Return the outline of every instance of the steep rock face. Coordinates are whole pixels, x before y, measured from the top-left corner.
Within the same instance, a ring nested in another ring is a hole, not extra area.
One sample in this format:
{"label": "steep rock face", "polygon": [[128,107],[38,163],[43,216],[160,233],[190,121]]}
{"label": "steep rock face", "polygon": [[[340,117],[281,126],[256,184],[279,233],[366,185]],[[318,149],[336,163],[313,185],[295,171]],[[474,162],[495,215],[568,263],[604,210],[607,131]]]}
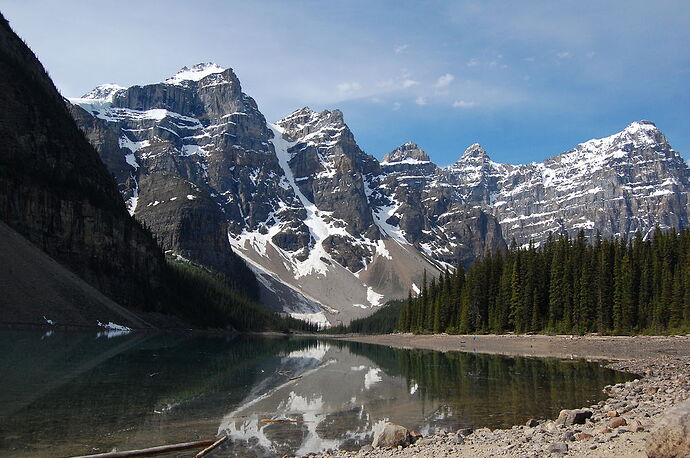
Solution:
{"label": "steep rock face", "polygon": [[[239,234],[244,230],[260,230],[276,207],[290,213],[290,203],[295,198],[280,186],[277,174],[280,170],[268,140],[271,134],[253,99],[242,93],[239,82],[233,72],[210,64],[200,64],[191,68],[184,68],[174,76],[161,83],[123,88],[112,85],[101,86],[79,99],[73,99],[72,114],[118,180],[131,213],[146,224],[157,236],[165,249],[233,275],[242,263],[233,255],[226,232]],[[191,204],[188,194],[197,200]]]}
{"label": "steep rock face", "polygon": [[[143,308],[155,307],[164,259],[154,240],[129,216],[109,172],[74,123],[61,97],[36,57],[12,31],[4,18],[0,17],[0,99],[3,109],[0,113],[0,218],[52,257],[67,266],[92,285],[121,304]],[[36,304],[35,321],[43,322],[40,312],[40,304]]]}
{"label": "steep rock face", "polygon": [[463,195],[448,181],[445,172],[429,160],[429,156],[414,143],[408,142],[385,155],[382,164],[384,175],[379,187],[388,197],[392,203],[388,211],[388,223],[397,226],[406,239],[427,255],[435,259],[455,265],[459,263],[467,266],[475,259],[488,251],[494,251],[505,248],[499,224],[493,216],[467,204]]}
{"label": "steep rock face", "polygon": [[531,239],[541,243],[550,232],[575,234],[582,229],[590,237],[599,232],[603,236],[619,235],[631,237],[637,230],[647,235],[657,224],[662,228],[679,228],[688,226],[688,208],[687,193],[690,188],[690,171],[680,155],[671,148],[664,136],[654,124],[646,120],[633,123],[617,134],[601,139],[590,140],[569,151],[550,158],[541,163],[518,165],[498,164],[490,161],[484,152],[476,154],[480,147],[472,146],[457,163],[444,170],[444,174],[468,203],[479,206],[496,215],[500,222],[506,239],[515,238],[519,244],[525,244]]}
{"label": "steep rock face", "polygon": [[[113,85],[104,85],[73,101],[72,113],[117,177],[131,213],[150,227],[166,250],[217,268],[230,255],[219,235],[225,230],[235,252],[241,254],[257,275],[270,307],[315,320],[347,321],[382,303],[384,297],[403,297],[412,284],[419,285],[424,268],[432,275],[439,273],[432,260],[417,252],[405,241],[385,240],[375,216],[377,205],[384,195],[368,186],[381,174],[378,160],[360,151],[339,110],[316,113],[304,108],[275,124],[267,124],[252,98],[243,93],[234,73],[213,64],[199,64],[160,83],[123,88]],[[405,262],[393,261],[389,250],[405,251]],[[294,294],[287,294],[281,281],[290,285]],[[403,243],[407,247],[386,247],[391,243]],[[188,201],[186,193],[200,198]]]}
{"label": "steep rock face", "polygon": [[365,187],[365,177],[380,173],[378,161],[360,150],[355,141],[339,110],[316,113],[306,107],[277,122],[284,138],[293,144],[286,150],[290,158],[288,163],[299,190],[309,202],[314,204],[324,216],[326,223],[343,230],[328,235],[323,241],[326,250],[332,258],[353,272],[360,271],[376,250],[373,241],[380,239],[380,234],[374,222]]}
{"label": "steep rock face", "polygon": [[688,224],[687,197],[690,171],[654,125],[648,122],[634,123],[620,133],[601,140],[592,140],[541,163],[515,165],[495,163],[479,144],[471,145],[454,165],[439,168],[419,146],[409,141],[384,156],[382,163],[360,149],[339,110],[316,112],[303,107],[274,124],[267,123],[253,99],[244,93],[235,74],[214,64],[199,64],[158,83],[127,88],[106,84],[73,101],[72,113],[116,177],[131,213],[150,227],[168,251],[231,272],[235,264],[233,251],[246,260],[259,279],[270,306],[303,317],[334,323],[369,313],[369,308],[418,288],[423,270],[434,276],[448,264],[467,264],[487,252],[506,248],[505,240],[515,239],[521,244],[543,240],[549,232],[600,231],[603,236],[648,231],[656,225],[679,228]]}
{"label": "steep rock face", "polygon": [[[241,262],[232,252],[227,235],[227,223],[220,208],[213,200],[206,190],[176,175],[157,173],[141,176],[139,186],[139,199],[147,204],[138,207],[137,218],[149,227],[156,228],[155,235],[160,245],[173,253],[186,259],[191,259],[224,272],[238,272],[243,269]],[[253,289],[244,287],[236,285],[242,289]]]}

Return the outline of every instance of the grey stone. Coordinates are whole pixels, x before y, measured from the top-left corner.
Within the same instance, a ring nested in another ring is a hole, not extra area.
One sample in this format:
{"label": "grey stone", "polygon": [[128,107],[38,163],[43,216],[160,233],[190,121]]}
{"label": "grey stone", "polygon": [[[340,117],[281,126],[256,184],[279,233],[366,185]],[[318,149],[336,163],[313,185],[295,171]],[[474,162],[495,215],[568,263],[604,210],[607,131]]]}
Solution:
{"label": "grey stone", "polygon": [[576,440],[575,435],[572,431],[567,431],[563,434],[562,439],[564,441],[574,441]]}
{"label": "grey stone", "polygon": [[464,428],[457,430],[456,434],[459,435],[464,436],[468,436],[472,434],[473,433],[473,429],[471,428]]}
{"label": "grey stone", "polygon": [[381,431],[377,434],[375,436],[372,443],[372,447],[397,447],[399,446],[406,447],[410,445],[411,441],[410,433],[408,429],[402,426],[391,423],[387,423]]}
{"label": "grey stone", "polygon": [[683,457],[690,456],[690,401],[686,401],[669,410],[660,418],[653,430],[650,433],[646,450],[647,454],[650,458],[660,458]]}
{"label": "grey stone", "polygon": [[539,422],[535,419],[531,418],[526,422],[526,426],[531,427],[535,427],[539,425]]}
{"label": "grey stone", "polygon": [[584,424],[586,420],[592,416],[592,411],[583,409],[577,409],[575,410],[562,410],[560,413],[558,418],[555,423],[557,425],[570,426],[574,424]]}
{"label": "grey stone", "polygon": [[553,453],[558,453],[563,454],[567,453],[569,448],[567,444],[564,442],[557,442],[549,445],[547,449],[548,452]]}

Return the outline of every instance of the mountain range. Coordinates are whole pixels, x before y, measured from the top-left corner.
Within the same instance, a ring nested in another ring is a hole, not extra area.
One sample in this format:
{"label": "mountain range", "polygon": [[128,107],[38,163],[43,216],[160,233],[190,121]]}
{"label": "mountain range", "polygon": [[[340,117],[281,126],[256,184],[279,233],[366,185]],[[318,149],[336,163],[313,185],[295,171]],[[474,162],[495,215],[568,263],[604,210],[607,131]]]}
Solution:
{"label": "mountain range", "polygon": [[417,144],[408,142],[383,156],[382,162],[360,149],[340,110],[313,111],[304,107],[275,122],[267,121],[252,98],[243,92],[234,70],[208,63],[186,67],[162,82],[124,87],[106,83],[68,104],[73,117],[115,178],[130,214],[152,231],[166,252],[181,259],[188,259],[232,276],[241,257],[258,276],[263,303],[272,309],[327,325],[366,315],[386,301],[419,291],[425,274],[430,278],[455,265],[467,265],[488,251],[505,249],[508,243],[540,243],[551,233],[621,236],[650,232],[654,228],[687,228],[690,170],[679,154],[671,148],[661,131],[650,121],[637,121],[607,138],[587,141],[538,163],[515,165],[494,162],[479,144],[470,145],[453,165],[439,168]]}

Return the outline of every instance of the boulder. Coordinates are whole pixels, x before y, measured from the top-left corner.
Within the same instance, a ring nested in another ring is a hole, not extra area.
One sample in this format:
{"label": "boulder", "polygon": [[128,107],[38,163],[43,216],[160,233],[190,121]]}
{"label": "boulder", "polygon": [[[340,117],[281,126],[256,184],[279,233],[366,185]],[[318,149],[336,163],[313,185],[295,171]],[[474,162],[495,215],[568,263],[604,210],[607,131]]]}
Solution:
{"label": "boulder", "polygon": [[550,444],[547,450],[550,453],[557,453],[564,454],[568,452],[568,445],[564,442],[558,442]]}
{"label": "boulder", "polygon": [[582,440],[587,440],[592,438],[593,437],[591,434],[585,433],[578,433],[575,435],[575,439],[579,441]]}
{"label": "boulder", "polygon": [[414,443],[423,438],[423,435],[420,433],[416,431],[411,431],[410,433],[410,437],[411,443]]}
{"label": "boulder", "polygon": [[562,410],[560,413],[558,418],[555,423],[557,425],[570,426],[574,424],[584,424],[587,419],[592,417],[593,414],[591,410],[579,409],[574,410]]}
{"label": "boulder", "polygon": [[649,437],[646,451],[649,458],[659,458],[686,457],[690,456],[690,401],[685,401],[668,411],[658,422],[656,426],[652,431]]}
{"label": "boulder", "polygon": [[620,417],[615,417],[609,421],[608,426],[610,428],[618,428],[618,427],[627,425],[627,421],[624,418]]}
{"label": "boulder", "polygon": [[526,422],[526,426],[531,427],[535,427],[539,425],[539,423],[536,419],[532,418]]}
{"label": "boulder", "polygon": [[473,429],[471,428],[461,428],[463,429],[459,429],[456,433],[458,435],[464,436],[468,436],[472,434],[473,433]]}
{"label": "boulder", "polygon": [[408,429],[402,426],[391,423],[387,423],[381,431],[377,434],[376,434],[372,443],[372,447],[399,447],[397,446],[408,447],[411,443],[411,435]]}

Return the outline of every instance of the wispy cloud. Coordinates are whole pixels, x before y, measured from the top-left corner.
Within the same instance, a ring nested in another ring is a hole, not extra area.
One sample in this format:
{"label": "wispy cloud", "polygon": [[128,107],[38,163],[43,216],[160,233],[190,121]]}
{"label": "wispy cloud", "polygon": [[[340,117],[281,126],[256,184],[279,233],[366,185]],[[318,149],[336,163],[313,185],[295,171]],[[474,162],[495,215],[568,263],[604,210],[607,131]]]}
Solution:
{"label": "wispy cloud", "polygon": [[415,103],[420,106],[427,105],[428,103],[427,97],[421,96],[420,96],[415,99]]}
{"label": "wispy cloud", "polygon": [[477,104],[477,103],[473,101],[457,100],[452,103],[452,107],[457,108],[472,108],[478,105]]}
{"label": "wispy cloud", "polygon": [[438,78],[434,86],[436,88],[445,88],[449,86],[453,81],[455,78],[452,74],[448,73],[446,73]]}
{"label": "wispy cloud", "polygon": [[563,51],[556,53],[556,55],[559,59],[571,58],[571,53],[568,51]]}
{"label": "wispy cloud", "polygon": [[402,45],[396,46],[394,49],[395,54],[401,54],[405,52],[409,47],[409,45],[408,44],[404,44]]}
{"label": "wispy cloud", "polygon": [[395,111],[399,110],[401,108],[401,104],[398,102],[394,102],[392,106],[392,110]]}
{"label": "wispy cloud", "polygon": [[476,58],[472,58],[466,62],[466,66],[469,67],[475,67],[479,65],[480,63],[480,61]]}
{"label": "wispy cloud", "polygon": [[419,82],[411,79],[405,79],[402,83],[402,87],[404,88],[408,88],[419,84]]}
{"label": "wispy cloud", "polygon": [[354,81],[350,82],[343,82],[338,84],[337,87],[338,91],[344,94],[349,94],[358,91],[361,87],[360,83],[356,82],[357,81]]}

